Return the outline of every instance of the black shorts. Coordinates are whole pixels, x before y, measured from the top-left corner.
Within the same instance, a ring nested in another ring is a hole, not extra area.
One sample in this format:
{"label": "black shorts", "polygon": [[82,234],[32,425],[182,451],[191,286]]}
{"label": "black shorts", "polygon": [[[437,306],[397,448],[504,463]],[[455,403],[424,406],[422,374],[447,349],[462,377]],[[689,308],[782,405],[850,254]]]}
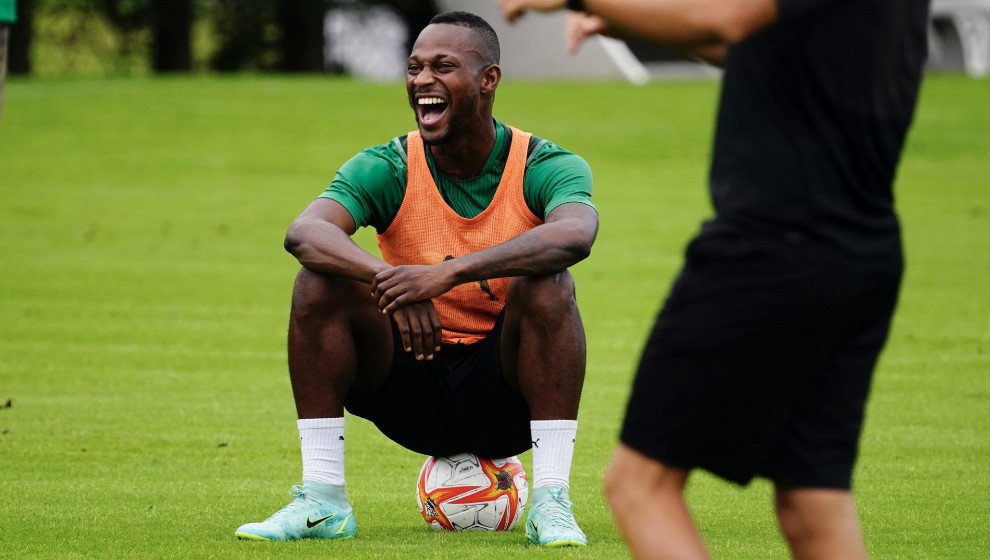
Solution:
{"label": "black shorts", "polygon": [[689,246],[684,267],[660,313],[640,362],[621,436],[624,444],[668,465],[688,469],[698,467],[743,485],[759,474],[780,485],[798,487],[849,488],[873,367],[886,339],[899,288],[901,269],[899,254],[882,266],[853,260],[810,242],[745,239],[736,233],[704,233]]}
{"label": "black shorts", "polygon": [[512,391],[502,373],[500,347],[502,320],[500,315],[493,330],[486,338],[471,344],[444,344],[431,361],[417,361],[411,353],[404,351],[397,329],[393,329],[394,358],[389,376],[384,386],[374,398],[364,399],[352,394],[344,402],[347,412],[371,420],[388,438],[410,450],[427,455],[446,456],[469,451],[483,457],[498,458],[514,456],[531,448],[530,427],[530,411],[524,399]]}

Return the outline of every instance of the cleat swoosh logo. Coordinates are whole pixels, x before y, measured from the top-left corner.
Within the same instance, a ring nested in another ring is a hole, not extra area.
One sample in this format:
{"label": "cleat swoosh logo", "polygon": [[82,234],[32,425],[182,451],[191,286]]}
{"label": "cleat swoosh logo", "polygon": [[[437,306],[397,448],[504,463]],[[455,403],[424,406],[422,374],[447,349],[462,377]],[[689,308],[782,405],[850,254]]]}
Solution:
{"label": "cleat swoosh logo", "polygon": [[308,528],[312,528],[321,523],[333,517],[333,514],[323,517],[313,522],[308,516],[306,523]]}
{"label": "cleat swoosh logo", "polygon": [[339,535],[345,533],[347,530],[347,521],[354,516],[353,515],[353,514],[347,517],[341,525],[336,534]]}

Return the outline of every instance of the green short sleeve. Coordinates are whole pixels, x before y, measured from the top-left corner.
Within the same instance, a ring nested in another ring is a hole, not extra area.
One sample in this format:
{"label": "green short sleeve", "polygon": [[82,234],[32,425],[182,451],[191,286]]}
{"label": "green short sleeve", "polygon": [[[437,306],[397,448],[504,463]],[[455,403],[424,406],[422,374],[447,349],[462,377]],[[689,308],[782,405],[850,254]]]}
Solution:
{"label": "green short sleeve", "polygon": [[389,143],[365,149],[346,162],[338,171],[328,187],[319,197],[334,200],[344,206],[351,215],[357,227],[371,226],[380,233],[386,230],[398,211],[404,197],[406,178],[406,164],[404,148],[397,140]]}
{"label": "green short sleeve", "polygon": [[556,145],[550,141],[534,137],[533,141],[538,143],[529,155],[524,181],[524,196],[528,205],[537,217],[543,219],[555,208],[565,203],[574,202],[585,204],[594,208],[591,197],[592,187],[592,171],[583,158]]}
{"label": "green short sleeve", "polygon": [[0,23],[9,24],[15,23],[17,19],[16,16],[16,0],[0,0]]}

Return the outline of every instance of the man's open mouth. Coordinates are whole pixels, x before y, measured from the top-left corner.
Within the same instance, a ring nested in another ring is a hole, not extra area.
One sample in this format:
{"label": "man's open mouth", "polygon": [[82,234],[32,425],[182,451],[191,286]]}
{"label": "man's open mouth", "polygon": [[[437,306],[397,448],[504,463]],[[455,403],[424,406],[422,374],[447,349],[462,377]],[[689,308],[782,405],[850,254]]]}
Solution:
{"label": "man's open mouth", "polygon": [[448,104],[444,99],[436,96],[427,96],[416,99],[416,109],[420,124],[427,126],[435,124],[442,118],[446,111]]}

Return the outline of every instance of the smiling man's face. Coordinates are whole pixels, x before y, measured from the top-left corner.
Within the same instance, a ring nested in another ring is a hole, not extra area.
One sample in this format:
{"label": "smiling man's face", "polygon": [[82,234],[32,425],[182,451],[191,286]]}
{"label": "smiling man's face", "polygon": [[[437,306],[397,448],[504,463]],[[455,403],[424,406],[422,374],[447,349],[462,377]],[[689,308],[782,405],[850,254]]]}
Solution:
{"label": "smiling man's face", "polygon": [[416,120],[424,142],[433,145],[443,144],[475,118],[488,118],[483,114],[482,85],[482,74],[486,67],[479,49],[477,36],[473,30],[464,26],[449,24],[431,24],[420,33],[409,57],[406,78],[406,84],[409,101],[416,115]]}

